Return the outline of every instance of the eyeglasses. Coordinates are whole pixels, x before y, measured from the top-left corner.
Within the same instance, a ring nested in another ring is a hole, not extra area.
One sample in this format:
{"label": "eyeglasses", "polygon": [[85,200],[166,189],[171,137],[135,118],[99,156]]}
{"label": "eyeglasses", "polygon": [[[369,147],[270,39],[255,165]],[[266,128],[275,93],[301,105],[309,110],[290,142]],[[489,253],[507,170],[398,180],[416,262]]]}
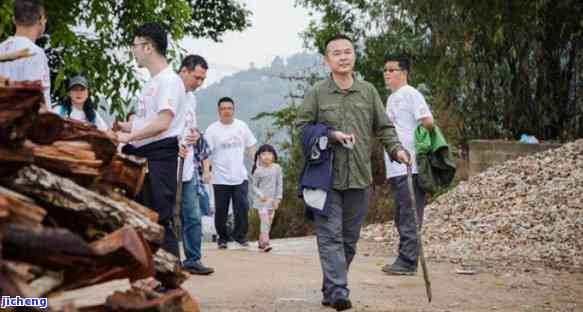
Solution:
{"label": "eyeglasses", "polygon": [[131,46],[133,46],[131,47],[135,49],[137,46],[149,44],[149,42],[147,41],[143,41],[145,42],[134,43],[133,42]]}
{"label": "eyeglasses", "polygon": [[398,69],[390,68],[388,69],[384,69],[384,72],[387,72],[392,73],[398,71],[402,71],[402,69]]}

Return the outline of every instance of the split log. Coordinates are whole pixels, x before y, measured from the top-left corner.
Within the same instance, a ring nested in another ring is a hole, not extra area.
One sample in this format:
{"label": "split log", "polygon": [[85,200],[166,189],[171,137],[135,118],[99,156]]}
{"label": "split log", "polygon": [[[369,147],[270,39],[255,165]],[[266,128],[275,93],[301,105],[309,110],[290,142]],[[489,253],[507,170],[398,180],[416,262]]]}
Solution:
{"label": "split log", "polygon": [[129,227],[123,228],[89,245],[76,235],[65,229],[46,228],[36,229],[10,224],[3,226],[3,243],[5,247],[4,255],[6,259],[25,262],[40,265],[46,268],[58,270],[64,270],[64,282],[66,290],[122,278],[130,278],[131,281],[149,277],[154,275],[154,264],[151,251],[148,244],[139,232]]}
{"label": "split log", "polygon": [[[6,221],[9,223],[27,225],[33,228],[38,228],[42,222],[46,215],[46,211],[41,207],[35,204],[33,200],[29,198],[5,188],[0,187],[0,207],[6,205],[7,209]],[[2,208],[0,208],[0,219],[2,216]]]}
{"label": "split log", "polygon": [[41,276],[30,283],[30,286],[34,293],[34,297],[41,298],[39,297],[44,297],[51,292],[56,289],[63,285],[64,281],[64,271],[47,271]]}
{"label": "split log", "polygon": [[36,274],[42,272],[42,268],[28,263],[5,260],[3,262],[6,267],[11,271],[16,273],[27,283],[29,283],[35,279]]}
{"label": "split log", "polygon": [[172,254],[162,249],[159,249],[154,256],[154,261],[156,273],[155,276],[156,279],[161,282],[164,287],[171,289],[179,288],[182,283],[189,277],[189,274],[183,270],[179,264],[179,259]]}
{"label": "split log", "polygon": [[72,150],[77,142],[73,142],[70,146],[65,143],[61,143],[57,145],[35,145],[33,148],[34,161],[36,165],[56,173],[64,175],[73,178],[77,176],[92,177],[94,178],[99,176],[99,170],[103,163],[101,160],[96,160],[95,151],[79,150],[79,153],[73,155]]}
{"label": "split log", "polygon": [[0,222],[3,222],[10,214],[10,204],[7,199],[1,196],[0,197]]}
{"label": "split log", "polygon": [[88,269],[79,267],[66,271],[65,279],[67,284],[66,289],[71,289],[96,284],[107,281],[124,278],[128,278],[132,281],[154,276],[154,263],[151,250],[141,233],[130,227],[125,227],[91,244],[90,247],[98,258],[99,261],[95,268]]}
{"label": "split log", "polygon": [[63,271],[48,271],[38,266],[35,266],[28,263],[8,261],[6,260],[2,262],[8,270],[16,273],[23,282],[28,284],[33,297],[39,298],[50,292],[63,284]]}
{"label": "split log", "polygon": [[134,156],[121,154],[117,154],[108,166],[102,170],[102,180],[107,183],[121,188],[125,190],[128,197],[135,198],[141,190],[145,179],[147,168],[147,162],[145,158]]}
{"label": "split log", "polygon": [[86,141],[92,146],[92,150],[95,152],[97,159],[101,160],[107,165],[114,157],[117,151],[117,143],[107,133],[98,130],[95,125],[66,118],[64,121],[64,129],[60,137],[60,140],[69,141]]}
{"label": "split log", "polygon": [[[86,142],[75,142],[57,141],[50,145],[38,145],[28,140],[26,140],[22,146],[14,148],[0,146],[0,174],[4,177],[8,177],[13,175],[25,165],[34,163],[36,165],[54,172],[65,175],[84,185],[91,185],[99,175],[100,168],[104,162],[96,159],[96,155],[91,149],[91,145]],[[79,146],[85,147],[89,145],[89,150],[79,148]]]}
{"label": "split log", "polygon": [[33,142],[39,144],[46,145],[51,144],[57,140],[61,135],[64,129],[64,120],[58,115],[54,113],[49,112],[45,112],[40,114],[36,116],[32,125],[27,131],[27,138]]}
{"label": "split log", "polygon": [[108,310],[114,311],[135,312],[148,311],[171,312],[196,312],[200,311],[198,304],[194,300],[187,292],[182,289],[175,289],[163,294],[149,294],[141,290],[131,289],[124,292],[116,291],[114,294],[107,298],[105,306]]}
{"label": "split log", "polygon": [[159,215],[153,210],[144,206],[137,202],[125,196],[118,192],[113,190],[110,188],[101,186],[100,189],[100,194],[101,194],[114,200],[121,204],[124,204],[128,207],[135,210],[139,213],[145,216],[152,222],[158,224],[159,219]]}
{"label": "split log", "polygon": [[33,163],[34,159],[33,157],[32,148],[25,143],[21,146],[17,147],[13,147],[3,146],[0,141],[0,177],[5,178],[11,176],[16,173],[19,169],[28,164]]}
{"label": "split log", "polygon": [[78,236],[65,229],[57,228],[40,228],[34,229],[27,226],[12,224],[5,224],[2,231],[3,255],[5,259],[24,262],[41,266],[51,270],[57,270],[79,266],[82,267],[90,267],[95,266],[96,261],[93,257],[93,251],[85,241]]}
{"label": "split log", "polygon": [[116,290],[126,290],[131,288],[130,282],[126,279],[122,279],[99,284],[73,290],[54,292],[47,296],[49,300],[51,307],[54,311],[62,311],[67,303],[73,303],[75,307],[79,311],[101,311],[106,312],[105,308],[103,307],[108,296],[109,296]]}
{"label": "split log", "polygon": [[49,215],[61,226],[70,229],[74,232],[79,234],[89,241],[93,241],[126,225],[133,227],[142,231],[146,240],[156,246],[160,246],[163,238],[163,228],[158,224],[153,222],[145,215],[129,207],[126,203],[117,201],[82,187],[70,180],[33,165],[22,168],[10,183],[11,188],[32,197],[44,205]]}
{"label": "split log", "polygon": [[34,292],[30,286],[29,286],[24,277],[19,274],[13,270],[3,262],[0,260],[0,293],[4,296],[9,296],[14,297],[18,296],[25,297],[32,297],[34,294]]}
{"label": "split log", "polygon": [[38,111],[44,101],[44,97],[42,91],[42,85],[40,81],[34,82],[11,82],[11,87],[0,87],[0,143],[18,146],[24,141],[27,131],[33,124],[35,118],[38,114]]}

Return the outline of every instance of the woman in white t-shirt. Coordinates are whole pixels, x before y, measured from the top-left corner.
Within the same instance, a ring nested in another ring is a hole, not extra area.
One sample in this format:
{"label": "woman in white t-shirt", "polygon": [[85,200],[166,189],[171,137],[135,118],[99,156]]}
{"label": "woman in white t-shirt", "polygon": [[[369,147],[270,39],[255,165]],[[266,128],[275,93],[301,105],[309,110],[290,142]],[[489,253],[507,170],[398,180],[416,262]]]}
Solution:
{"label": "woman in white t-shirt", "polygon": [[88,122],[96,126],[100,131],[108,131],[108,126],[99,115],[93,102],[89,96],[89,92],[88,83],[85,77],[78,75],[70,79],[68,86],[68,96],[63,101],[53,108],[53,111],[63,117],[83,122]]}

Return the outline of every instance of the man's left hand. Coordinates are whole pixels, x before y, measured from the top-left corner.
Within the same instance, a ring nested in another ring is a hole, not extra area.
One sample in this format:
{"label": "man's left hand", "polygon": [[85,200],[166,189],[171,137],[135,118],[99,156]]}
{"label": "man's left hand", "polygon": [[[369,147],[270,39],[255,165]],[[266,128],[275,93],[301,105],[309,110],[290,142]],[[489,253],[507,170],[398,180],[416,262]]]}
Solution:
{"label": "man's left hand", "polygon": [[116,132],[116,134],[118,142],[123,143],[129,143],[132,139],[132,138],[130,133],[120,132]]}
{"label": "man's left hand", "polygon": [[411,167],[412,165],[411,157],[410,157],[409,153],[405,150],[399,150],[396,154],[396,160],[403,164],[408,165],[406,166]]}
{"label": "man's left hand", "polygon": [[204,172],[203,175],[203,182],[206,184],[210,184],[211,180],[211,176],[209,172]]}

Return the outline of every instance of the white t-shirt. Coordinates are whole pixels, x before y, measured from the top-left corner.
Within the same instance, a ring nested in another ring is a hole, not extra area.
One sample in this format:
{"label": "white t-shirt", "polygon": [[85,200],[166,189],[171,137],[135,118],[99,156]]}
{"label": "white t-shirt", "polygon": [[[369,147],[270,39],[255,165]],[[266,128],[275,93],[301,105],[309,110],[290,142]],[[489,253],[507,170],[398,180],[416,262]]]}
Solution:
{"label": "white t-shirt", "polygon": [[19,81],[30,80],[30,81],[39,80],[42,82],[44,96],[47,107],[51,108],[50,93],[50,74],[47,57],[43,49],[39,47],[27,37],[17,36],[10,37],[0,44],[0,54],[13,53],[27,48],[33,56],[9,62],[0,62],[0,75],[15,81]]}
{"label": "white t-shirt", "polygon": [[[432,114],[422,94],[416,89],[408,85],[405,85],[392,94],[387,100],[387,113],[389,118],[395,126],[398,137],[403,146],[410,154],[413,160],[412,173],[418,173],[415,156],[414,133],[422,118],[430,117],[433,118]],[[387,170],[387,178],[405,175],[407,174],[406,165],[391,161],[385,152],[385,162]]]}
{"label": "white t-shirt", "polygon": [[174,117],[169,128],[159,135],[145,139],[131,142],[134,146],[139,147],[164,139],[172,137],[177,137],[181,134],[184,127],[184,112],[186,97],[185,88],[183,82],[179,76],[169,66],[160,72],[155,76],[150,78],[143,88],[138,102],[136,116],[132,122],[132,132],[140,130],[144,128],[158,117],[159,113],[163,111],[168,110],[172,112]]}
{"label": "white t-shirt", "polygon": [[[192,92],[187,92],[186,96],[184,120],[184,128],[181,135],[181,139],[185,137],[191,133],[190,129],[194,129],[197,127],[196,112],[196,107],[197,105],[196,98]],[[183,175],[183,182],[190,181],[194,176],[194,148],[192,145],[188,145],[188,152],[187,156],[184,160]]]}
{"label": "white t-shirt", "polygon": [[244,164],[245,149],[251,147],[257,143],[257,141],[247,124],[240,120],[234,119],[233,123],[227,125],[223,124],[219,121],[212,123],[205,132],[205,138],[208,142],[211,152],[210,160],[212,167],[212,184],[237,185],[243,183],[247,178],[247,171]]}
{"label": "white t-shirt", "polygon": [[[85,112],[82,110],[77,109],[76,107],[72,106],[71,112],[68,118],[79,121],[84,122],[89,122],[87,119]],[[95,112],[95,123],[94,123],[97,128],[102,131],[106,131],[110,128],[108,126],[102,118],[98,113],[99,112]],[[60,115],[61,115],[62,106],[58,104],[52,111]],[[62,117],[66,117],[68,116],[64,116]]]}

